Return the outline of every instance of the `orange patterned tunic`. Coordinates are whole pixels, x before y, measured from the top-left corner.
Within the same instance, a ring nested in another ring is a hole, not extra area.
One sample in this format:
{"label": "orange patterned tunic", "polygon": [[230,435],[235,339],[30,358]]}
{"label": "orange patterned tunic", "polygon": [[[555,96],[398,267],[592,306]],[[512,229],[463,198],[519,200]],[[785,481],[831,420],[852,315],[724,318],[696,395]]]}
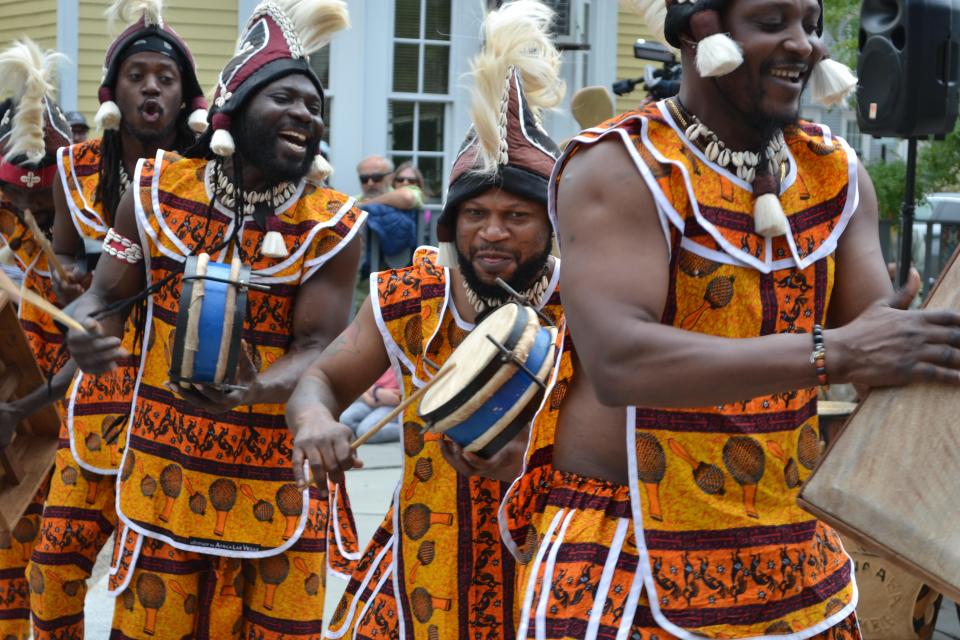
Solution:
{"label": "orange patterned tunic", "polygon": [[[263,557],[284,551],[298,541],[307,523],[309,503],[307,491],[295,488],[291,466],[292,437],[286,426],[283,404],[259,404],[215,415],[182,401],[166,389],[181,287],[181,278],[173,278],[149,297],[145,330],[146,354],[134,395],[133,415],[120,475],[117,506],[121,520],[132,529],[187,551],[237,557]],[[242,260],[251,266],[251,280],[271,287],[270,292],[249,291],[243,337],[253,349],[254,365],[262,371],[286,353],[291,344],[294,303],[300,286],[351,241],[361,227],[364,215],[347,196],[302,182],[295,193],[275,211],[290,256],[280,259],[263,256],[260,248],[265,234],[253,219],[247,219],[238,233]],[[222,243],[231,233],[236,222],[232,212],[218,204],[210,208],[210,163],[201,159],[188,159],[160,150],[154,160],[140,160],[134,180],[136,216],[145,258],[148,285],[182,271],[185,259]],[[228,263],[236,248],[233,244],[210,257]]]}
{"label": "orange patterned tunic", "polygon": [[[125,442],[133,389],[139,367],[140,346],[134,343],[134,329],[128,322],[123,337],[123,346],[129,354],[113,372],[94,376],[78,372],[68,389],[65,402],[67,409],[65,424],[72,455],[79,465],[88,471],[104,475],[116,475]],[[57,157],[59,174],[70,216],[81,240],[86,244],[99,246],[112,224],[112,217],[96,200],[96,190],[99,183],[100,138],[58,149]]]}
{"label": "orange patterned tunic", "polygon": [[[831,627],[854,611],[857,599],[850,561],[835,532],[795,505],[799,487],[814,465],[819,451],[815,389],[802,389],[719,406],[683,409],[630,408],[627,412],[627,447],[632,478],[631,499],[640,567],[624,616],[632,616],[637,604],[650,609],[644,626],[656,625],[679,637],[741,638],[777,634],[800,640]],[[650,102],[577,136],[556,167],[553,189],[566,159],[576,150],[610,136],[622,140],[654,198],[670,253],[670,286],[662,323],[693,331],[729,338],[745,338],[785,332],[807,333],[825,320],[834,280],[836,242],[857,207],[857,160],[851,149],[824,126],[804,122],[784,132],[789,150],[780,197],[792,232],[771,240],[753,233],[751,186],[710,161],[686,139],[664,103]]]}
{"label": "orange patterned tunic", "polygon": [[[330,623],[329,637],[469,638],[496,640],[513,637],[515,626],[512,609],[516,564],[500,540],[497,510],[507,485],[494,480],[462,477],[444,461],[437,434],[420,434],[423,424],[413,403],[405,412],[403,429],[404,469],[389,512],[363,556]],[[425,360],[441,366],[473,327],[458,316],[450,295],[448,270],[436,266],[436,249],[421,247],[415,253],[412,267],[371,274],[371,302],[390,360],[406,397],[427,382],[435,371]],[[553,294],[560,271],[556,270],[547,295],[547,312],[559,315],[559,297]]]}
{"label": "orange patterned tunic", "polygon": [[[5,199],[0,199],[0,241],[10,248],[20,269],[25,275],[21,287],[36,292],[55,305],[59,306],[52,284],[46,257],[22,218],[22,212],[16,211],[11,203]],[[20,304],[18,310],[20,323],[32,352],[42,372],[48,380],[69,360],[69,354],[63,347],[63,335],[49,316],[30,304]]]}

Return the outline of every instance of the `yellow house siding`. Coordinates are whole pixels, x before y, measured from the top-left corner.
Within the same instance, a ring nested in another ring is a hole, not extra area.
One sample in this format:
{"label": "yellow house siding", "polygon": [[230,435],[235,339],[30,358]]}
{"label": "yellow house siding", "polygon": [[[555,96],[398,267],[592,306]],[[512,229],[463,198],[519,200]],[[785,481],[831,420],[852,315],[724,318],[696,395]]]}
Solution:
{"label": "yellow house siding", "polygon": [[44,49],[56,47],[56,33],[57,7],[56,0],[0,0],[0,46],[5,47],[16,38],[26,36],[35,40]]}
{"label": "yellow house siding", "polygon": [[[188,44],[198,65],[200,84],[209,95],[219,71],[231,56],[235,47],[238,32],[236,0],[204,0],[199,8],[196,0],[166,0],[164,13],[166,20]],[[102,13],[109,3],[105,0],[79,0],[78,102],[80,110],[85,113],[91,122],[98,106],[97,96],[106,49],[116,34],[106,35],[106,21]]]}
{"label": "yellow house siding", "polygon": [[[649,31],[640,15],[631,9],[621,6],[618,17],[617,42],[617,79],[636,78],[643,76],[645,66],[656,63],[635,58],[633,54],[633,45],[638,38],[653,39]],[[616,108],[618,113],[633,109],[646,94],[640,85],[633,93],[616,97]]]}

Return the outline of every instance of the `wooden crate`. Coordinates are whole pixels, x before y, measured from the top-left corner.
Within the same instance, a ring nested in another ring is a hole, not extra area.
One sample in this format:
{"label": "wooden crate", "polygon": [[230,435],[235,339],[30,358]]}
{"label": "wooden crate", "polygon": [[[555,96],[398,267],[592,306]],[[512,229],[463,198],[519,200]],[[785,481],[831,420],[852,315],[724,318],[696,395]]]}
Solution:
{"label": "wooden crate", "polygon": [[[58,444],[60,419],[53,405],[48,405],[21,422],[11,444],[0,453],[0,529],[12,530],[52,468]],[[18,320],[15,305],[5,293],[0,292],[0,402],[8,402],[25,395],[46,383],[28,345]]]}

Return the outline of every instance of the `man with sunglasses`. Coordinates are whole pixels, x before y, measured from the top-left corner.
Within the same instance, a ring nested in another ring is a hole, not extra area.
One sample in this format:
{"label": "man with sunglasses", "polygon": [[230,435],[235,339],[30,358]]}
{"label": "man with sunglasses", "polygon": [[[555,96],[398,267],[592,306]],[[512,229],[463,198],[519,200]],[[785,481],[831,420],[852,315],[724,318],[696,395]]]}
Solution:
{"label": "man with sunglasses", "polygon": [[[368,226],[371,240],[375,237],[378,241],[376,247],[369,241],[360,280],[365,279],[372,267],[376,269],[384,260],[394,266],[404,266],[397,261],[408,263],[413,249],[416,245],[416,232],[418,212],[422,202],[417,190],[405,188],[393,189],[394,165],[385,157],[373,155],[366,158],[359,163],[357,168],[363,194],[357,198],[359,207],[368,212]],[[378,260],[372,262],[376,254]]]}

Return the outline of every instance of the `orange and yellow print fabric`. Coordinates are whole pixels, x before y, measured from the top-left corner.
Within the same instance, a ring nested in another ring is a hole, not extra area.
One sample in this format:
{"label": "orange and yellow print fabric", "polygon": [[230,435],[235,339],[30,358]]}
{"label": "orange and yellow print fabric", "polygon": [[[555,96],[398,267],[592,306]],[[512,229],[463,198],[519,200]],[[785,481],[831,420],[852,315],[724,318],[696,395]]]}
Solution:
{"label": "orange and yellow print fabric", "polygon": [[[628,450],[634,479],[631,490],[641,568],[652,613],[658,625],[673,634],[729,638],[785,633],[796,639],[818,633],[852,613],[855,602],[851,563],[834,532],[795,505],[798,488],[812,468],[820,449],[814,389],[804,389],[719,406],[683,409],[629,408]],[[790,223],[790,234],[772,241],[754,233],[750,187],[710,162],[684,137],[662,103],[648,103],[609,122],[604,132],[584,134],[575,139],[573,149],[611,134],[620,136],[637,161],[637,168],[653,194],[669,238],[671,284],[661,322],[691,331],[733,339],[787,332],[810,333],[815,323],[825,323],[835,273],[833,250],[856,205],[856,160],[846,144],[815,124],[802,123],[785,131],[789,154],[780,199]]]}
{"label": "orange and yellow print fabric", "polygon": [[[147,346],[120,476],[118,507],[124,523],[143,534],[161,536],[177,548],[209,554],[259,556],[279,552],[295,544],[307,523],[306,490],[299,490],[293,482],[290,460],[292,444],[281,403],[246,406],[216,415],[183,401],[166,389],[182,280],[174,277],[150,297],[144,339]],[[251,348],[255,368],[262,371],[287,352],[292,340],[293,309],[299,286],[354,237],[364,217],[347,196],[303,183],[296,194],[277,211],[280,229],[290,254],[286,259],[264,257],[260,249],[265,233],[252,218],[245,219],[238,233],[240,258],[251,267],[251,280],[270,285],[270,292],[250,290],[242,336]],[[185,257],[209,250],[229,236],[236,224],[232,212],[218,205],[211,206],[207,188],[209,167],[205,160],[186,159],[160,151],[155,161],[142,160],[135,175],[137,222],[148,244],[144,248],[149,283],[182,272]],[[213,260],[228,262],[235,248],[233,244],[212,256]]]}
{"label": "orange and yellow print fabric", "polygon": [[104,211],[101,203],[96,201],[96,191],[99,184],[99,168],[101,157],[101,140],[97,138],[58,149],[57,157],[59,177],[61,181],[72,221],[80,237],[92,240],[102,240],[113,223],[110,213]]}

